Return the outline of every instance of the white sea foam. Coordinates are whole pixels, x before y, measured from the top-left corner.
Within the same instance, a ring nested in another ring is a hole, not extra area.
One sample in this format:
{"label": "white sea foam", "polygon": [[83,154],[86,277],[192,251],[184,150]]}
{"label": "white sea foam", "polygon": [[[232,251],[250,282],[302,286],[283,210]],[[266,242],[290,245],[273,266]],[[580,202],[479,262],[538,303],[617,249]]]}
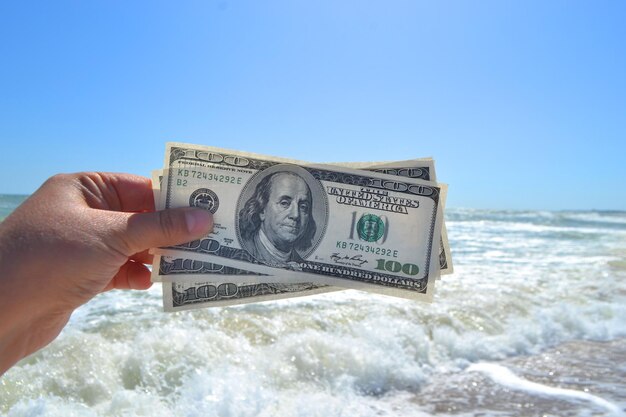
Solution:
{"label": "white sea foam", "polygon": [[437,287],[433,305],[351,291],[253,305],[170,314],[161,313],[159,286],[145,292],[116,292],[104,294],[76,312],[61,337],[50,346],[12,369],[0,381],[0,414],[11,416],[224,416],[281,415],[318,416],[363,415],[419,415],[425,411],[409,399],[436,377],[461,372],[472,364],[532,354],[570,340],[609,340],[626,337],[626,270],[610,266],[626,260],[626,233],[591,215],[593,222],[578,226],[570,224],[571,216],[560,213],[453,211],[449,231],[455,264],[455,275],[442,277]]}
{"label": "white sea foam", "polygon": [[537,383],[521,378],[505,367],[497,364],[487,363],[477,363],[470,366],[467,370],[469,372],[481,372],[487,375],[496,382],[512,389],[525,391],[532,394],[542,396],[556,397],[569,400],[587,401],[610,412],[614,417],[621,417],[625,415],[618,405],[592,394],[576,390],[553,387]]}

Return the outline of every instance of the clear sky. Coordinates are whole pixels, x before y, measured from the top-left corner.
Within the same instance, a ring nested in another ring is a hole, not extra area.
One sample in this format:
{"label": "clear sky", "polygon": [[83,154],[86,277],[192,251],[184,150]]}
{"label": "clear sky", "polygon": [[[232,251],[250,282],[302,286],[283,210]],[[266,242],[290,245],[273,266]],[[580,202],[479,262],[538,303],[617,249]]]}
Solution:
{"label": "clear sky", "polygon": [[448,206],[509,209],[626,209],[626,1],[479,1],[355,0],[59,1],[1,0],[0,13],[0,193],[31,193],[53,173],[86,170],[120,171],[146,175],[162,164],[165,141],[177,140],[320,162],[403,159],[432,155],[436,160],[439,180],[450,184]]}

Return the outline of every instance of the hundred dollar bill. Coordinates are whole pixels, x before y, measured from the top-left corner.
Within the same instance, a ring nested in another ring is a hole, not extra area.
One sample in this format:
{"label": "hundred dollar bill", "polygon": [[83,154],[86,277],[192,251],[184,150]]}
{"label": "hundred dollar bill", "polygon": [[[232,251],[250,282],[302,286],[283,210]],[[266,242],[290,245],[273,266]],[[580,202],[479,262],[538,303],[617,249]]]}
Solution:
{"label": "hundred dollar bill", "polygon": [[[190,260],[179,258],[167,257],[168,259],[158,259],[152,272],[152,282],[195,282],[212,274],[225,275],[233,274],[238,275],[256,274],[251,272],[212,263]],[[434,161],[430,158],[421,158],[405,161],[383,162],[368,162],[336,163],[336,165],[368,170],[406,177],[430,180],[435,180]],[[442,275],[452,273],[452,265],[445,221],[442,221],[442,233],[439,248],[439,255],[440,271]],[[156,192],[160,190],[161,171],[153,171],[153,182],[157,187]],[[447,192],[447,184],[439,184],[442,189],[441,203],[444,210]],[[155,201],[159,201],[159,197],[155,196]]]}
{"label": "hundred dollar bill", "polygon": [[168,144],[169,163],[162,196],[165,208],[194,205],[204,207],[214,213],[215,229],[213,234],[196,242],[158,250],[154,253],[190,258],[271,275],[278,282],[312,281],[412,298],[430,298],[438,271],[438,250],[441,222],[440,188],[436,183],[344,168],[305,164],[296,161],[186,144]]}
{"label": "hundred dollar bill", "polygon": [[[253,272],[195,260],[155,255],[155,260],[152,272],[154,282],[160,281],[167,282],[163,286],[163,303],[165,311],[176,311],[194,308],[203,308],[215,306],[225,306],[311,295],[342,290],[342,288],[310,283],[293,283],[286,284],[270,282],[259,284],[244,284],[228,282],[228,275],[261,275]],[[434,163],[431,157],[406,161],[363,163],[338,163],[337,165],[348,166],[361,169],[368,169],[395,175],[435,180]],[[440,247],[440,265],[447,269],[442,269],[442,274],[451,271],[451,264],[444,255],[450,250],[447,244],[445,223],[442,223],[442,239]],[[155,192],[155,200],[158,201],[162,176],[161,170],[154,170],[152,175]],[[445,209],[447,189],[446,184],[440,184],[442,188],[442,205]]]}
{"label": "hundred dollar bill", "polygon": [[321,284],[307,283],[222,283],[205,282],[191,283],[175,283],[163,282],[163,302],[164,310],[170,312],[210,307],[226,306],[307,296],[339,290],[338,288]]}

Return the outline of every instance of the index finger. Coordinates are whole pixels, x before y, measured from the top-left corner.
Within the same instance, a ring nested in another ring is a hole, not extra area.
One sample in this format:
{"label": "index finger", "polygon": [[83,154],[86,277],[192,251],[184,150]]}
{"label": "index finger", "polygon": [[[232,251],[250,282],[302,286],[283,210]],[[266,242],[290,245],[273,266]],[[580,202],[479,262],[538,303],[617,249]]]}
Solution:
{"label": "index finger", "polygon": [[99,209],[128,212],[133,212],[154,211],[155,209],[151,179],[136,175],[120,173],[99,173],[84,173],[78,174],[78,179],[83,189],[83,195],[90,207]]}
{"label": "index finger", "polygon": [[128,212],[155,211],[153,188],[151,179],[140,176],[128,174],[106,174],[110,177],[111,184],[115,189],[117,193],[121,207],[121,211]]}

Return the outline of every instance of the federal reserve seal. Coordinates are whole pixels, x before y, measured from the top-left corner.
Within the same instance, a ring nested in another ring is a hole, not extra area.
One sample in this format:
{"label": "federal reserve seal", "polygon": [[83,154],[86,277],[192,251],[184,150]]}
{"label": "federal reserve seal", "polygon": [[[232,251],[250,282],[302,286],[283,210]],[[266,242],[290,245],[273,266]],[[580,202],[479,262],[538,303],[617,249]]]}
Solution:
{"label": "federal reserve seal", "polygon": [[384,234],[385,226],[382,220],[379,216],[372,214],[364,214],[359,220],[357,224],[357,231],[361,239],[365,241],[372,242],[378,241]]}
{"label": "federal reserve seal", "polygon": [[193,192],[190,197],[189,202],[190,207],[197,207],[202,208],[207,210],[213,214],[218,210],[219,204],[219,200],[217,194],[211,190],[207,188],[202,188]]}

